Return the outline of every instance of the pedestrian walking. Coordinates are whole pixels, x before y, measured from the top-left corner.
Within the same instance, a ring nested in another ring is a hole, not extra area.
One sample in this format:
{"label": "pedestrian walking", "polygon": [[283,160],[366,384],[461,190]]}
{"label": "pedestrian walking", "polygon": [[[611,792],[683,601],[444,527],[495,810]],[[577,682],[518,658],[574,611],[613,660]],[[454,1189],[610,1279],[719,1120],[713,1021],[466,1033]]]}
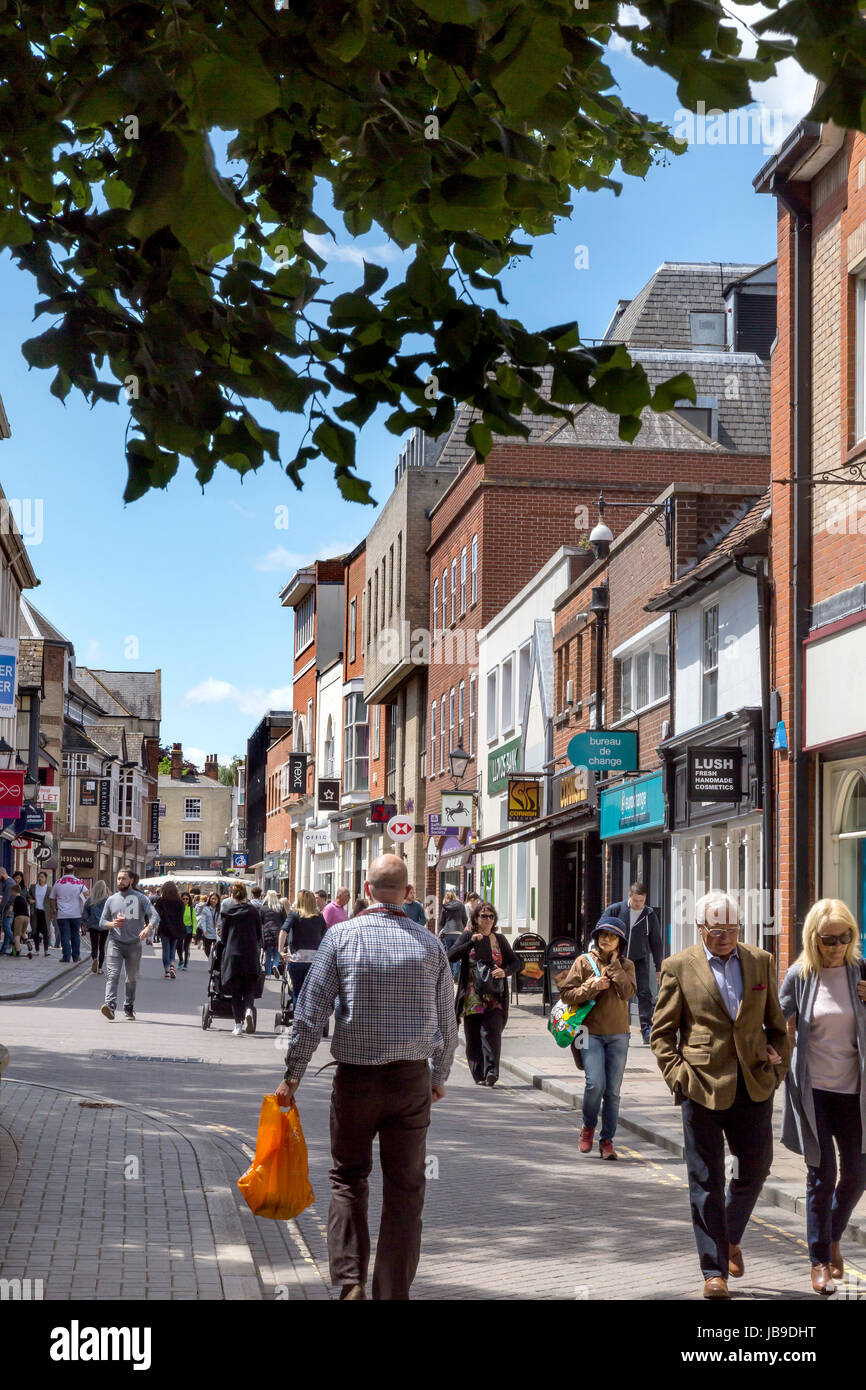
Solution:
{"label": "pedestrian walking", "polygon": [[36,883],[31,885],[30,894],[33,917],[33,933],[36,953],[38,956],[40,941],[42,942],[44,956],[48,958],[50,937],[48,921],[48,905],[46,901],[49,891],[47,874],[44,870],[38,872]]}
{"label": "pedestrian walking", "polygon": [[26,955],[26,959],[31,959],[33,954],[31,944],[28,938],[30,919],[29,904],[22,876],[13,876],[15,890],[12,901],[13,937],[13,954],[17,957]]}
{"label": "pedestrian walking", "polygon": [[352,908],[351,919],[366,911],[369,906],[369,904],[366,898],[362,896],[356,898]]}
{"label": "pedestrian walking", "polygon": [[466,929],[448,952],[447,960],[461,963],[455,1003],[456,1020],[463,1019],[467,1061],[476,1084],[492,1087],[498,1081],[501,1050],[501,1036],[507,1021],[509,1007],[507,977],[516,974],[520,965],[506,938],[496,931],[498,916],[492,904],[482,901],[474,909]]}
{"label": "pedestrian walking", "polygon": [[455,891],[450,890],[445,893],[440,911],[438,924],[440,936],[444,932],[465,931],[468,921],[467,908],[459,900]]}
{"label": "pedestrian walking", "polygon": [[347,906],[351,895],[348,887],[340,887],[337,892],[333,901],[324,908],[322,915],[327,928],[348,920]]}
{"label": "pedestrian walking", "polygon": [[368,1181],[377,1133],[383,1176],[382,1211],[372,1284],[373,1299],[406,1300],[419,1262],[425,1185],[426,1139],[431,1103],[443,1098],[457,1039],[452,983],[444,951],[426,930],[408,918],[403,908],[407,878],[405,861],[387,853],[371,863],[364,889],[372,907],[350,923],[334,925],[326,932],[296,1010],[286,1058],[286,1072],[275,1094],[281,1106],[290,1103],[339,998],[332,1054],[337,1063],[331,1101],[332,1194],[328,1220],[328,1246],[331,1281],[341,1289],[340,1300],[364,1300],[371,1246],[367,1218]]}
{"label": "pedestrian walking", "polygon": [[176,979],[175,954],[185,939],[186,931],[183,919],[184,906],[182,902],[180,893],[174,881],[168,879],[163,885],[161,894],[154,905],[158,923],[159,936],[161,941],[164,979]]}
{"label": "pedestrian walking", "polygon": [[592,931],[587,952],[576,958],[560,987],[561,998],[571,1009],[593,1004],[583,1023],[585,1042],[579,1050],[572,1044],[575,1060],[584,1068],[585,1084],[582,1108],[582,1126],[578,1147],[581,1153],[590,1153],[599,1116],[601,1120],[599,1152],[602,1159],[615,1161],[618,1157],[613,1143],[618,1121],[622,1078],[625,1070],[630,1039],[629,1002],[636,993],[635,964],[624,955],[628,935],[618,916],[604,913]]}
{"label": "pedestrian walking", "polygon": [[117,873],[117,891],[105,899],[100,922],[109,929],[105,955],[106,992],[101,1011],[112,1022],[115,1017],[121,969],[125,969],[124,1015],[128,1021],[135,1021],[134,1003],[142,953],[142,945],[157,914],[145,894],[133,888],[133,872],[124,867]]}
{"label": "pedestrian walking", "polygon": [[102,880],[98,880],[94,885],[90,895],[83,909],[82,921],[88,932],[91,950],[91,973],[103,974],[109,926],[103,926],[101,920],[103,908],[108,895],[107,884]]}
{"label": "pedestrian walking", "polygon": [[647,886],[641,882],[631,883],[626,900],[612,903],[605,910],[605,917],[615,917],[621,920],[628,934],[624,955],[635,964],[638,1011],[642,1037],[645,1045],[649,1045],[654,1003],[650,980],[650,968],[654,966],[657,985],[659,979],[663,953],[663,944],[661,927],[655,910],[647,905]]}
{"label": "pedestrian walking", "polygon": [[6,868],[0,865],[0,924],[2,924],[2,954],[13,954],[14,938],[12,910],[12,905],[16,890],[15,880],[7,873]]}
{"label": "pedestrian walking", "polygon": [[406,899],[404,903],[404,909],[410,918],[426,928],[427,922],[426,914],[423,906],[415,897],[414,886],[408,883],[406,893]]}
{"label": "pedestrian walking", "polygon": [[232,997],[234,1023],[233,1036],[255,1032],[253,1008],[259,973],[262,942],[262,925],[259,911],[247,897],[246,887],[243,883],[237,882],[232,885],[230,898],[222,901],[219,931],[222,948],[220,960],[220,978],[222,989]]}
{"label": "pedestrian walking", "polygon": [[[667,1084],[681,1106],[692,1219],[706,1298],[729,1298],[728,1278],[744,1275],[744,1260],[740,1242],[773,1160],[772,1118],[774,1093],[787,1071],[791,1048],[777,993],[774,958],[767,952],[738,941],[740,915],[735,900],[716,890],[700,898],[695,906],[698,943],[663,961],[650,1045]],[[725,1194],[724,1147],[726,1141],[737,1165]]]}
{"label": "pedestrian walking", "polygon": [[78,963],[80,956],[80,926],[83,903],[87,893],[86,885],[83,880],[77,877],[72,866],[67,864],[61,877],[54,884],[49,895],[49,900],[53,907],[57,924],[59,928],[63,962]]}
{"label": "pedestrian walking", "polygon": [[306,977],[316,957],[316,953],[326,931],[326,926],[323,915],[318,912],[314,894],[308,890],[302,890],[298,893],[294,909],[285,918],[279,937],[279,954],[287,964],[295,1008]]}
{"label": "pedestrian walking", "polygon": [[318,911],[323,914],[329,900],[329,895],[325,890],[321,889],[315,891],[315,897]]}
{"label": "pedestrian walking", "polygon": [[200,894],[195,907],[197,926],[197,935],[207,960],[208,960],[216,938],[216,928],[213,908],[206,895]]}
{"label": "pedestrian walking", "polygon": [[278,965],[279,957],[279,938],[287,915],[281,906],[279,897],[275,891],[271,890],[263,897],[261,913],[263,946],[265,954],[264,968],[266,976],[279,977]]}
{"label": "pedestrian walking", "polygon": [[263,897],[261,885],[253,886],[249,895],[249,903],[256,911],[261,912]]}
{"label": "pedestrian walking", "polygon": [[866,1189],[866,989],[856,921],[844,901],[823,898],[811,907],[804,920],[802,953],[789,969],[780,989],[780,1006],[795,1037],[790,1069],[786,1077],[781,1138],[785,1147],[804,1156],[807,1167],[806,1190],[806,1225],[812,1289],[819,1295],[832,1295],[845,1270],[840,1243],[855,1207]]}
{"label": "pedestrian walking", "polygon": [[188,970],[189,954],[196,925],[196,915],[192,896],[190,892],[184,891],[181,895],[182,909],[182,918],[184,929],[184,934],[178,945],[178,968]]}

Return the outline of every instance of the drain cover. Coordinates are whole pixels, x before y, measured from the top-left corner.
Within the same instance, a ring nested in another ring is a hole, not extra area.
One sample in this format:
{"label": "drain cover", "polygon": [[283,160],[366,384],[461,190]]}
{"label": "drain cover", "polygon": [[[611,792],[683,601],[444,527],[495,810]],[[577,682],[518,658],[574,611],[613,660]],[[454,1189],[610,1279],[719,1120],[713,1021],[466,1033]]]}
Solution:
{"label": "drain cover", "polygon": [[195,1057],[148,1056],[126,1052],[92,1051],[89,1055],[92,1059],[115,1061],[151,1063],[164,1063],[187,1064],[211,1063],[212,1059]]}

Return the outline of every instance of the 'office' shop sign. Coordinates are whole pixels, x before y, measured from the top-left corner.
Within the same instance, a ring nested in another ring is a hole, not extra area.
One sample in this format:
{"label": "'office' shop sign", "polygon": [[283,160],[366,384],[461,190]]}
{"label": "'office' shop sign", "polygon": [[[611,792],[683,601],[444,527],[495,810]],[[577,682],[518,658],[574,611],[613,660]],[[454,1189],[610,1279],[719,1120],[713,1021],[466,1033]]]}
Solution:
{"label": "'office' shop sign", "polygon": [[688,749],[688,800],[698,802],[737,802],[742,794],[742,750],[738,747],[705,747]]}

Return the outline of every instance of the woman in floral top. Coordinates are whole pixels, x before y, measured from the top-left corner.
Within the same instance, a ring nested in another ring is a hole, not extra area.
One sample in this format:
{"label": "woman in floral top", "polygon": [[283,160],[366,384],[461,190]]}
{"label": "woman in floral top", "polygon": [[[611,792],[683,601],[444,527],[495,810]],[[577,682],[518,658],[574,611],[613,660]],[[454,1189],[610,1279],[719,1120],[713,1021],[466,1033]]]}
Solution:
{"label": "woman in floral top", "polygon": [[[519,963],[505,937],[495,930],[499,918],[491,903],[480,901],[472,908],[468,926],[448,953],[449,960],[460,962],[456,1004],[457,1019],[463,1018],[467,1059],[476,1084],[495,1085],[498,1079],[502,1032],[508,1018],[508,992],[507,977],[518,973]],[[491,985],[501,991],[492,993]]]}

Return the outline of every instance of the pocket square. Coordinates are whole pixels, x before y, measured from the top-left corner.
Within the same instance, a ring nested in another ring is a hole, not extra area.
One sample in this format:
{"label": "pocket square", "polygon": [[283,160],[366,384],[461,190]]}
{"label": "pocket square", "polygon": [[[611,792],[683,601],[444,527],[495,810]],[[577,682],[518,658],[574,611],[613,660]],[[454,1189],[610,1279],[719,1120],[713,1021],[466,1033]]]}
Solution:
{"label": "pocket square", "polygon": [[766,985],[763,983],[759,983],[752,986],[753,991],[763,991],[766,989]]}

